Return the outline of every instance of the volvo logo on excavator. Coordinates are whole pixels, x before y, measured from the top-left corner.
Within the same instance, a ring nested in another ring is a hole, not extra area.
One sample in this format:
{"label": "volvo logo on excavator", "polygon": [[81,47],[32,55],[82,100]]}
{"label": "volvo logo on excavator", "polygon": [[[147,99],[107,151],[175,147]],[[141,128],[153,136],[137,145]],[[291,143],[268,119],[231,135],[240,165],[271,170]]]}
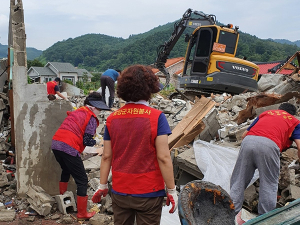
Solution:
{"label": "volvo logo on excavator", "polygon": [[233,69],[247,72],[250,71],[248,69],[243,67],[232,65],[232,67]]}

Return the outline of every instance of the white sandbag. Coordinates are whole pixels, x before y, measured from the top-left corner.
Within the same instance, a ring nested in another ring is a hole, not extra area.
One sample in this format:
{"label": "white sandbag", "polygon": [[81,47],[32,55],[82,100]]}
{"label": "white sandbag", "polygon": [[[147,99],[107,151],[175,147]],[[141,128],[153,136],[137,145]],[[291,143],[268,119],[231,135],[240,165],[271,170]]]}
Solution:
{"label": "white sandbag", "polygon": [[[238,155],[239,149],[235,148],[223,147],[200,140],[194,142],[193,146],[195,154],[197,165],[203,174],[204,176],[203,181],[208,181],[215,184],[220,186],[228,193],[230,193],[230,180]],[[249,185],[253,184],[258,178],[258,170],[256,170],[254,176]]]}

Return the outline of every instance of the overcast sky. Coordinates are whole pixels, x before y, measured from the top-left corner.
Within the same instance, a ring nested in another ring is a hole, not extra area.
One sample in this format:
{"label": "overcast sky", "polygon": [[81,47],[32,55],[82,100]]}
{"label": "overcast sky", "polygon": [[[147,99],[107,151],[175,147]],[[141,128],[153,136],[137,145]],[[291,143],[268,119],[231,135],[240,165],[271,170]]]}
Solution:
{"label": "overcast sky", "polygon": [[[300,40],[300,25],[299,0],[190,0],[105,0],[23,0],[25,26],[27,38],[27,47],[33,47],[41,50],[45,50],[57,42],[90,33],[98,33],[116,37],[128,38],[132,34],[137,34],[146,32],[157,26],[180,19],[185,11],[189,8],[193,10],[202,11],[207,14],[214,14],[219,22],[226,24],[231,23],[235,26],[239,26],[240,31],[265,39],[269,38],[276,39],[287,39],[291,41]],[[0,44],[7,45],[10,0],[0,0]]]}

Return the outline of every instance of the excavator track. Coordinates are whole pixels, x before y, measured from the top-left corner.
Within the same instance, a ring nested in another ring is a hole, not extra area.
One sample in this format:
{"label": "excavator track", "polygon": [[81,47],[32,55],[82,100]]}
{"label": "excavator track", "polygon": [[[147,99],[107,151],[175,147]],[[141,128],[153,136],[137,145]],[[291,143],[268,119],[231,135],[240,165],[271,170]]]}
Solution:
{"label": "excavator track", "polygon": [[196,95],[199,98],[201,98],[201,96],[209,97],[214,91],[207,91],[196,89],[192,89],[184,90],[174,89],[177,91],[172,93],[167,97],[171,100],[174,99],[178,99],[194,101]]}

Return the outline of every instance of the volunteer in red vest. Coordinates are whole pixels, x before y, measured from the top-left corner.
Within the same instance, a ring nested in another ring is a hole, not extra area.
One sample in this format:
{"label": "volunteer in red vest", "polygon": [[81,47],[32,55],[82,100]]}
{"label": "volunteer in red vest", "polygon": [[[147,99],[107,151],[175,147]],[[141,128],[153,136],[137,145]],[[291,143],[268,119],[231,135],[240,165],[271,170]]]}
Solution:
{"label": "volunteer in red vest", "polygon": [[62,170],[59,186],[60,194],[64,194],[67,189],[70,174],[74,179],[77,186],[77,217],[80,219],[87,219],[93,216],[96,212],[90,213],[87,212],[87,203],[88,199],[87,192],[87,188],[88,180],[83,163],[80,156],[86,146],[94,146],[96,142],[93,137],[99,124],[97,117],[101,110],[110,110],[102,100],[101,94],[97,92],[93,92],[84,100],[84,106],[72,112],[67,112],[68,115],[54,135],[52,139],[52,150],[57,161],[60,165]]}
{"label": "volunteer in red vest", "polygon": [[55,81],[51,81],[47,82],[47,90],[48,98],[49,100],[53,100],[56,99],[55,94],[56,94],[63,99],[67,100],[67,98],[60,93],[59,86],[57,85],[59,85],[61,80],[59,80],[61,79],[57,77],[53,80]]}
{"label": "volunteer in red vest", "polygon": [[135,218],[137,225],[144,224],[159,225],[160,222],[163,200],[166,195],[165,188],[167,189],[167,205],[173,204],[169,212],[174,213],[177,207],[178,199],[174,181],[173,167],[168,145],[168,136],[171,131],[164,113],[149,106],[148,102],[152,94],[156,93],[160,90],[158,77],[154,75],[150,67],[139,65],[134,65],[125,69],[118,79],[117,93],[119,97],[126,101],[126,104],[118,110],[112,113],[107,119],[104,137],[104,149],[101,162],[100,171],[100,186],[92,198],[93,202],[100,202],[102,196],[106,196],[108,189],[108,177],[111,167],[112,173],[112,204],[114,215],[114,225],[125,225],[134,224]]}
{"label": "volunteer in red vest", "polygon": [[258,169],[259,173],[260,186],[259,187],[259,195],[258,212],[260,215],[268,212],[276,208],[278,184],[278,182],[280,171],[280,152],[289,148],[294,140],[298,149],[298,158],[300,155],[300,121],[293,116],[296,112],[296,107],[289,103],[282,103],[277,110],[272,110],[266,111],[259,115],[243,134],[243,139],[237,161],[232,174],[231,181],[231,187],[230,194],[235,206],[235,212],[240,215],[244,198],[244,192],[251,180],[254,174],[255,169]]}

